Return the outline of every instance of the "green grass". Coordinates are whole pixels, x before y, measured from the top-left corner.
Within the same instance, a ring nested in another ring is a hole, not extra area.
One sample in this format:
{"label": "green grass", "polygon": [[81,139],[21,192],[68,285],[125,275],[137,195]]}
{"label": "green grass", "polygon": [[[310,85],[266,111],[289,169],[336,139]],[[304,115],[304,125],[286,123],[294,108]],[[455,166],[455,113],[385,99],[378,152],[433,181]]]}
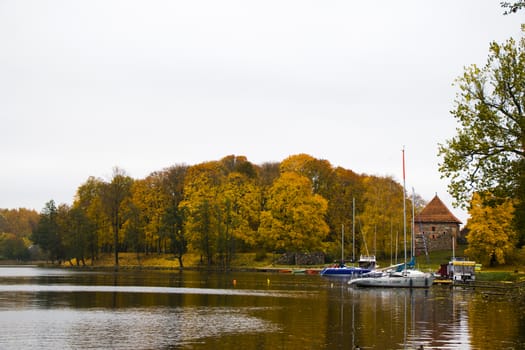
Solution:
{"label": "green grass", "polygon": [[515,282],[525,278],[525,274],[521,273],[501,271],[484,271],[476,273],[476,279],[479,281],[489,282],[500,281]]}

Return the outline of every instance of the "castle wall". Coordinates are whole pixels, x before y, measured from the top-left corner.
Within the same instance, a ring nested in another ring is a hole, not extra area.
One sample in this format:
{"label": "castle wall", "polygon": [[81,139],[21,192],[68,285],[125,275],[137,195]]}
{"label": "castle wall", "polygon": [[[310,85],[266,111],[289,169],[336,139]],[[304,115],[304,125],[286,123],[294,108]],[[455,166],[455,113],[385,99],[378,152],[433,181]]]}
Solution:
{"label": "castle wall", "polygon": [[420,255],[425,253],[425,245],[428,252],[444,250],[452,250],[452,239],[459,236],[459,224],[449,223],[416,223],[415,233],[416,247],[416,255]]}

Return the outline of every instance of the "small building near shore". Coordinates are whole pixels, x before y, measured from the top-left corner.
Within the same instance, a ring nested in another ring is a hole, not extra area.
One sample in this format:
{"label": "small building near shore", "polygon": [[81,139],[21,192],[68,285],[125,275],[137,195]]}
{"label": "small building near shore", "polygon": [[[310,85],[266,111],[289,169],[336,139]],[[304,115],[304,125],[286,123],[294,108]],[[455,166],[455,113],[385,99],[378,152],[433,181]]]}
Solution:
{"label": "small building near shore", "polygon": [[454,216],[436,194],[436,195],[419,214],[416,215],[414,219],[415,229],[414,227],[416,255],[420,255],[426,252],[445,250],[452,250],[453,240],[456,240],[453,244],[457,245],[457,238],[460,233],[460,226],[462,222]]}

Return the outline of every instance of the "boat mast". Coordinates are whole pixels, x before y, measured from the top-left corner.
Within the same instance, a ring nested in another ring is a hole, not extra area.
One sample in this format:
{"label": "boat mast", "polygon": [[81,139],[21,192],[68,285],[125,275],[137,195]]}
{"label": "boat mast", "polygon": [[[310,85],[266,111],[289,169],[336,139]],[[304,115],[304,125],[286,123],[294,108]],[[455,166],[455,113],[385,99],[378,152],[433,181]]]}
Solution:
{"label": "boat mast", "polygon": [[412,233],[411,242],[412,246],[411,253],[411,257],[414,258],[415,256],[415,191],[413,186],[412,188],[412,214],[411,229]]}
{"label": "boat mast", "polygon": [[341,264],[344,263],[344,224],[342,224],[341,237]]}
{"label": "boat mast", "polygon": [[407,234],[406,229],[407,231],[406,224],[406,203],[405,182],[405,149],[403,145],[402,154],[403,178],[403,218],[404,240],[404,257],[405,271],[406,273],[407,247],[407,241],[406,236]]}
{"label": "boat mast", "polygon": [[353,197],[352,216],[352,245],[353,249],[352,254],[352,261],[355,262],[355,197]]}

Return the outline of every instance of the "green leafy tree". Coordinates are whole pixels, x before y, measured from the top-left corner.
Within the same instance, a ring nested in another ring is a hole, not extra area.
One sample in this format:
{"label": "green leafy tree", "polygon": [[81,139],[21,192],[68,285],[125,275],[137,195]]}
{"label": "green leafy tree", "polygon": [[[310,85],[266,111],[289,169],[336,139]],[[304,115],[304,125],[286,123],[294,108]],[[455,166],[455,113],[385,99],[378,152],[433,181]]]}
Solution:
{"label": "green leafy tree", "polygon": [[501,2],[501,6],[506,9],[504,13],[506,15],[518,12],[519,11],[524,8],[525,8],[525,1],[521,0],[520,1],[510,2],[504,1],[506,2]]}
{"label": "green leafy tree", "polygon": [[92,229],[84,212],[78,208],[73,208],[66,204],[61,204],[57,209],[57,216],[58,233],[63,249],[63,258],[72,264],[72,259],[76,259],[77,266],[81,263],[85,266],[85,259],[87,248],[86,238],[88,233]]}
{"label": "green leafy tree", "polygon": [[31,238],[32,242],[40,246],[41,249],[45,251],[52,262],[56,261],[60,262],[65,258],[63,242],[61,236],[58,215],[58,210],[53,199],[52,201],[47,202],[40,215],[40,219],[38,225],[32,233]]}
{"label": "green leafy tree", "polygon": [[[466,206],[475,191],[483,195],[490,194],[497,198],[516,198],[515,223],[522,222],[525,215],[525,204],[524,197],[519,195],[525,192],[525,79],[525,37],[517,42],[511,38],[503,44],[491,43],[487,64],[481,68],[475,65],[466,68],[463,76],[457,79],[459,90],[452,113],[458,122],[457,135],[439,146],[439,154],[443,159],[439,167],[442,177],[450,179],[449,190],[459,204]],[[521,231],[521,244],[525,243],[525,226],[516,224]]]}
{"label": "green leafy tree", "polygon": [[80,208],[76,207],[68,208],[67,215],[67,222],[68,234],[64,237],[67,252],[66,254],[68,258],[74,258],[78,266],[81,262],[84,266],[86,256],[89,256],[90,248],[90,240],[92,239],[92,235],[95,230],[94,224],[87,215],[87,213]]}
{"label": "green leafy tree", "polygon": [[469,257],[484,264],[490,264],[491,267],[497,264],[505,264],[508,259],[513,253],[517,236],[512,224],[512,215],[514,208],[513,204],[511,200],[506,200],[496,205],[490,206],[485,204],[480,195],[475,193],[473,197],[469,211],[470,217],[467,223],[467,227],[469,231],[466,237],[470,247],[464,251]]}

